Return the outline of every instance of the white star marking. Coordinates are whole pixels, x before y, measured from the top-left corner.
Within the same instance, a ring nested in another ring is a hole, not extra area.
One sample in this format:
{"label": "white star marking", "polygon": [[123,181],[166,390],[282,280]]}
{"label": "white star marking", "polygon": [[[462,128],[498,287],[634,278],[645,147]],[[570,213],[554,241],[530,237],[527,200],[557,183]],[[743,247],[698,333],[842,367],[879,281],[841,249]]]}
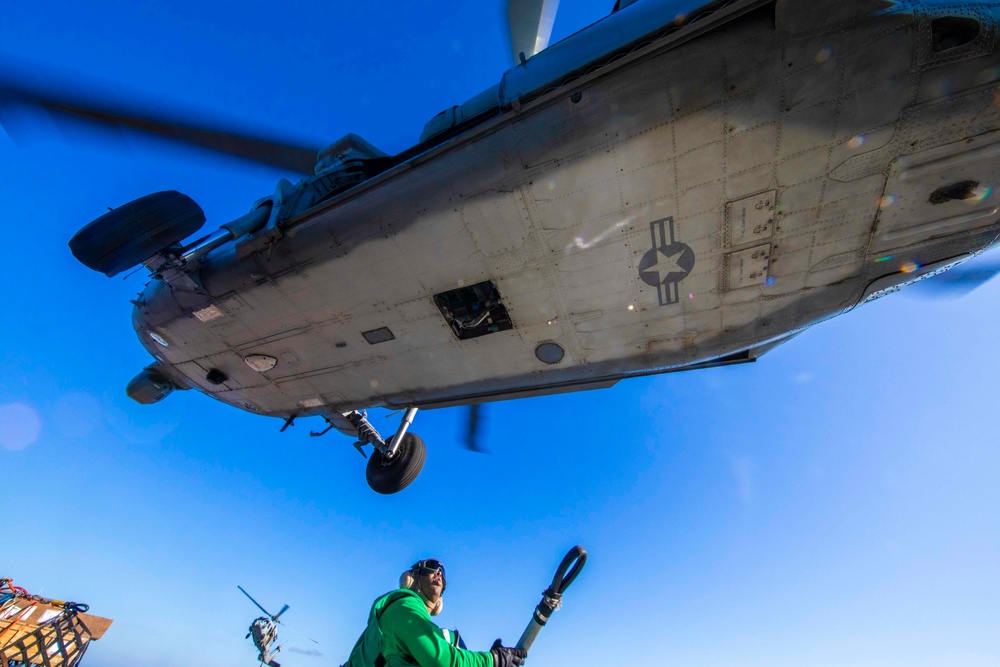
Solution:
{"label": "white star marking", "polygon": [[646,272],[657,272],[659,277],[659,281],[663,282],[670,273],[683,273],[684,269],[680,267],[678,263],[683,254],[683,250],[671,256],[666,255],[661,248],[657,248],[657,255],[658,263],[648,268]]}

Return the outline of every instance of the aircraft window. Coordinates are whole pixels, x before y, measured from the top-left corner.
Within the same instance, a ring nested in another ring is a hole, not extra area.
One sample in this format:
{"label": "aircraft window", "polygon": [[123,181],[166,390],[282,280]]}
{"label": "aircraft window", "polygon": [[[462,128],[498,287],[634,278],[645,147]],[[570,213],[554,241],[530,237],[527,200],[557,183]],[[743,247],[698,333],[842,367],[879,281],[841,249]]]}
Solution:
{"label": "aircraft window", "polygon": [[470,286],[459,288],[434,295],[434,301],[457,337],[463,340],[512,329],[513,324],[496,287],[490,280]]}
{"label": "aircraft window", "polygon": [[163,347],[167,348],[169,345],[168,341],[161,335],[153,331],[149,331],[148,333],[151,339]]}

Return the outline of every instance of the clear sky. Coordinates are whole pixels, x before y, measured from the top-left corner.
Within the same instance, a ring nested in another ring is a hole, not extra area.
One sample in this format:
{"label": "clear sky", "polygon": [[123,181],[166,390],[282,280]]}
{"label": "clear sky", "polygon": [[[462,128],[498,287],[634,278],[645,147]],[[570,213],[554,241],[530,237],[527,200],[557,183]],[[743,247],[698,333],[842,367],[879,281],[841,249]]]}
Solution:
{"label": "clear sky", "polygon": [[[1,574],[42,595],[82,601],[116,622],[84,660],[91,667],[254,665],[255,653],[244,634],[256,611],[235,588],[240,583],[273,611],[288,602],[284,667],[340,665],[363,627],[370,604],[417,558],[439,556],[448,565],[449,585],[441,625],[460,628],[472,647],[486,649],[496,636],[515,642],[563,552],[579,542],[592,558],[532,652],[528,665],[825,666],[995,666],[1000,663],[1000,427],[998,421],[1000,279],[952,303],[895,295],[813,328],[753,365],[626,381],[609,390],[492,405],[486,426],[487,456],[459,449],[463,414],[454,410],[421,412],[413,428],[429,445],[427,466],[413,486],[397,496],[379,497],[364,484],[364,462],[342,435],[308,438],[309,420],[279,434],[280,422],[236,411],[195,392],[179,392],[155,407],[135,405],[124,394],[125,383],[150,360],[130,328],[130,303],[144,276],[108,279],[77,264],[65,244],[78,228],[107,209],[153,191],[177,189],[195,198],[209,215],[206,232],[246,211],[253,200],[271,192],[280,172],[154,142],[52,128],[17,146],[0,131],[0,185],[5,209],[0,374]],[[323,145],[350,130],[391,153],[413,144],[427,118],[495,83],[507,65],[499,2],[101,1],[6,4],[0,24],[0,64],[44,81],[81,81]],[[613,0],[563,1],[554,36],[565,36],[609,12]],[[377,413],[375,424],[390,432],[396,422]]]}

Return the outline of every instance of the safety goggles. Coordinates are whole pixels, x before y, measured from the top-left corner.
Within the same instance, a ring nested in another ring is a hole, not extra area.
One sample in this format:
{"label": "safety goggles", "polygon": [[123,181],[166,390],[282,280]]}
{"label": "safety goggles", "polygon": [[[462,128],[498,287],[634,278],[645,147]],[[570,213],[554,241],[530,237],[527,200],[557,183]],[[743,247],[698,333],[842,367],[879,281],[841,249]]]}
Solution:
{"label": "safety goggles", "polygon": [[412,566],[412,571],[418,574],[426,576],[430,575],[436,572],[440,571],[443,579],[446,578],[444,566],[442,562],[436,559],[426,559],[418,562]]}

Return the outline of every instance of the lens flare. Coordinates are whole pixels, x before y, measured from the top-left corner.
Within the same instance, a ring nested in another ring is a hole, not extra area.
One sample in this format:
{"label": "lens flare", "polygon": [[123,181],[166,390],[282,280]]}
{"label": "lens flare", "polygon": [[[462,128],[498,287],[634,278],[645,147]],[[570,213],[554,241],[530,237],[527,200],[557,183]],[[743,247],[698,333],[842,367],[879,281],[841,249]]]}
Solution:
{"label": "lens flare", "polygon": [[914,262],[906,262],[900,267],[900,271],[907,274],[912,273],[916,271],[921,268],[919,264]]}
{"label": "lens flare", "polygon": [[974,79],[975,85],[985,85],[993,82],[1000,78],[1000,67],[990,67],[985,69],[984,69],[977,73]]}
{"label": "lens flare", "polygon": [[879,201],[879,208],[886,208],[892,205],[896,202],[898,198],[894,195],[889,194],[882,197]]}
{"label": "lens flare", "polygon": [[972,193],[973,195],[970,199],[966,200],[969,203],[975,203],[983,201],[991,195],[993,191],[991,187],[985,185],[981,185],[974,189]]}
{"label": "lens flare", "polygon": [[825,62],[832,56],[833,50],[831,47],[825,47],[820,49],[817,53],[815,58],[816,62],[821,64]]}
{"label": "lens flare", "polygon": [[886,262],[891,260],[895,257],[891,255],[887,256],[883,257],[877,258],[874,260],[877,264],[878,263]]}
{"label": "lens flare", "polygon": [[867,140],[867,137],[864,135],[856,135],[850,139],[847,143],[849,148],[854,149],[860,148]]}
{"label": "lens flare", "polygon": [[24,403],[16,402],[0,406],[0,447],[10,451],[22,450],[33,444],[39,437],[41,430],[41,420],[35,409]]}

